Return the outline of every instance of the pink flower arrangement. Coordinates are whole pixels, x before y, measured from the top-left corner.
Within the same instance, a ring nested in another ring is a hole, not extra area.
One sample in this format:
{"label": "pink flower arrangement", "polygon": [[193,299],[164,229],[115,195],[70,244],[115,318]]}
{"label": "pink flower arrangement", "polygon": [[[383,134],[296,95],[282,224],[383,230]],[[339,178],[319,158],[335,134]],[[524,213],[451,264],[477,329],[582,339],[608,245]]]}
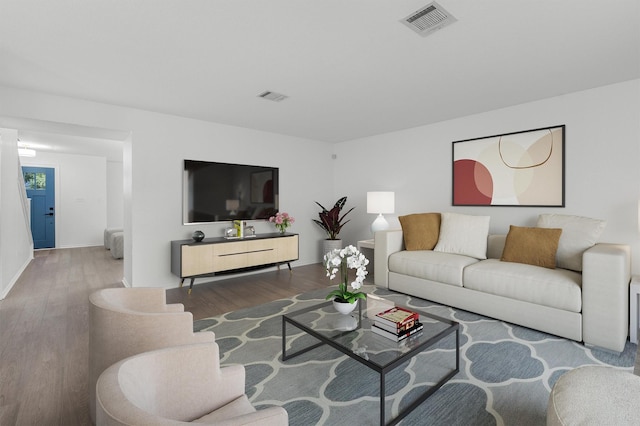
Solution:
{"label": "pink flower arrangement", "polygon": [[295,221],[294,217],[285,212],[278,212],[276,215],[269,218],[269,222],[274,223],[277,229],[283,234],[289,226],[290,227]]}

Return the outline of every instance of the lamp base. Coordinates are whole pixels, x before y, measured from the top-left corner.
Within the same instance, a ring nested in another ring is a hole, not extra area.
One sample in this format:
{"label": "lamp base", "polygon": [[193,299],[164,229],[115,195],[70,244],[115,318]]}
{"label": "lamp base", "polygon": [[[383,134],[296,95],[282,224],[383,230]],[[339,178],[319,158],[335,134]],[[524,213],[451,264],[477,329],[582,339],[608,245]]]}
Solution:
{"label": "lamp base", "polygon": [[388,223],[382,214],[379,214],[372,224],[371,226],[371,230],[374,235],[376,233],[374,232],[386,230],[390,227]]}

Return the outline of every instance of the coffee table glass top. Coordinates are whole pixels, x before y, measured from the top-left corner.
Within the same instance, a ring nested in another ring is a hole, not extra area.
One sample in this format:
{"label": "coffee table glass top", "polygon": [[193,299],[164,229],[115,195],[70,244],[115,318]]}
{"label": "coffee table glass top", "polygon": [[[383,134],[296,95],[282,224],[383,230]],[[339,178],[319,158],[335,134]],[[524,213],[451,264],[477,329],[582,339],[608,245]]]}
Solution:
{"label": "coffee table glass top", "polygon": [[[331,302],[325,302],[283,315],[286,320],[307,333],[353,356],[361,357],[361,361],[376,369],[383,370],[398,361],[435,344],[449,334],[454,335],[459,326],[457,322],[411,308],[420,315],[420,321],[423,325],[423,330],[399,342],[372,332],[373,318],[376,312],[367,311],[366,301],[360,300],[359,305],[350,315],[344,315],[336,312]],[[291,331],[286,333],[293,337]]]}

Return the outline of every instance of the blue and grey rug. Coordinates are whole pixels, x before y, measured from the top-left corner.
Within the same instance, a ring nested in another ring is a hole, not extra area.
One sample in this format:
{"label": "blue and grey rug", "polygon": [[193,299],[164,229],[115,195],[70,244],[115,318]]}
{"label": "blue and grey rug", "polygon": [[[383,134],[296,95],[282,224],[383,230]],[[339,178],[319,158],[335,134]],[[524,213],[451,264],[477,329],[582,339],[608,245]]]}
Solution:
{"label": "blue and grey rug", "polygon": [[[397,304],[415,308],[457,321],[461,324],[460,372],[400,423],[404,425],[545,425],[548,394],[560,375],[573,368],[584,365],[606,365],[632,372],[637,346],[628,342],[622,355],[585,347],[579,343],[420,299],[371,287],[368,292],[392,300]],[[220,349],[222,365],[243,364],[246,369],[247,394],[256,408],[278,405],[289,411],[290,426],[329,425],[377,425],[379,420],[379,374],[326,345],[281,363],[281,315],[322,301],[329,290],[323,289],[298,296],[194,322],[195,330],[214,330]],[[404,400],[433,383],[429,366],[437,356],[450,358],[455,349],[454,337],[425,352],[387,375],[387,411],[395,413]],[[301,339],[310,338],[301,333],[295,336]]]}

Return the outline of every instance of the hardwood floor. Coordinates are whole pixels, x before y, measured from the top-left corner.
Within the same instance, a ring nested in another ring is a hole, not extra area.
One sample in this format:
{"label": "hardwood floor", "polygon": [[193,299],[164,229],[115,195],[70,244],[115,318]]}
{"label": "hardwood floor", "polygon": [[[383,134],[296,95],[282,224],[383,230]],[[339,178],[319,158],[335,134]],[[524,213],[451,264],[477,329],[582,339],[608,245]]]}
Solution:
{"label": "hardwood floor", "polygon": [[[34,258],[6,298],[0,302],[0,425],[59,425],[70,426],[91,424],[88,412],[87,388],[88,354],[88,296],[97,289],[122,286],[123,264],[121,260],[116,260],[102,247],[36,251]],[[223,281],[195,285],[191,295],[187,295],[187,288],[167,290],[167,300],[171,303],[181,303],[198,319],[291,296],[318,288],[330,286],[321,264],[296,267],[291,274],[286,267],[281,270],[271,270],[244,278],[231,276]]]}
{"label": "hardwood floor", "polygon": [[185,281],[184,288],[167,289],[167,303],[181,303],[185,306],[185,310],[192,312],[195,320],[225,313],[279,299],[287,298],[316,289],[328,287],[332,284],[327,277],[323,266],[319,263],[294,268],[291,273],[285,265],[279,270],[270,270],[257,274],[241,277],[230,275],[228,279],[195,285],[191,295],[187,294],[188,281]]}

